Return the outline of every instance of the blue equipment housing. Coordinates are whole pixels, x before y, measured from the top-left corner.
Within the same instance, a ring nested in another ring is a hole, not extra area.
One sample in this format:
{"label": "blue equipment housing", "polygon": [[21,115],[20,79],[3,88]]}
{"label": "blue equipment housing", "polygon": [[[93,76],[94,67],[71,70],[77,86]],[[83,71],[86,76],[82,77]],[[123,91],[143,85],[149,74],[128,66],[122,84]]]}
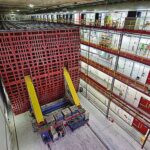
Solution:
{"label": "blue equipment housing", "polygon": [[41,137],[43,141],[45,144],[51,141],[52,141],[52,139],[49,133],[49,131],[46,131],[41,133]]}
{"label": "blue equipment housing", "polygon": [[44,116],[45,115],[59,109],[64,107],[70,104],[71,103],[67,100],[62,100],[64,101],[59,102],[44,108],[42,108],[42,112]]}

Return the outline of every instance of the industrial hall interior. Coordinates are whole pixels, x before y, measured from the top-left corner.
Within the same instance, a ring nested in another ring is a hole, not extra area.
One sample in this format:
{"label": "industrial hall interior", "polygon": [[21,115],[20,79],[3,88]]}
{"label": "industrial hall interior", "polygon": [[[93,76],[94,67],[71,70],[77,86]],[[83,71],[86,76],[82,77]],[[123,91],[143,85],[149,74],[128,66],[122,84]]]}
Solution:
{"label": "industrial hall interior", "polygon": [[0,150],[150,150],[150,0],[0,0]]}

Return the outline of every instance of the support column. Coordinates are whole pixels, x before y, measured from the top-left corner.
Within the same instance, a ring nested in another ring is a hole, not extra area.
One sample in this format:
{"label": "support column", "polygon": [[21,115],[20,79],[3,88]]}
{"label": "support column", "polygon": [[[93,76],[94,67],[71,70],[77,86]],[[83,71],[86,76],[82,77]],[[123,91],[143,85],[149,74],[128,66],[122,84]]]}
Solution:
{"label": "support column", "polygon": [[[120,52],[122,43],[123,35],[123,33],[121,33],[119,42],[118,47],[118,54]],[[110,117],[109,116],[109,113],[111,101],[111,97],[110,99],[109,97],[108,106],[107,104],[106,118]],[[116,72],[118,67],[119,55],[117,55],[116,58],[114,70],[114,74]],[[110,89],[110,90],[112,94],[113,90],[115,81],[115,77],[114,79],[113,77]],[[110,93],[110,98],[111,96],[111,95]]]}
{"label": "support column", "polygon": [[143,150],[145,143],[146,145],[146,142],[150,134],[150,130],[149,130],[147,135],[146,136],[144,141],[141,147]]}
{"label": "support column", "polygon": [[[91,37],[91,31],[92,29],[90,27],[89,32],[89,37],[88,42],[90,45]],[[90,46],[88,46],[88,52],[87,50],[88,54],[88,59],[87,59],[89,62],[90,50]],[[87,61],[87,77],[89,73],[89,66]],[[88,85],[86,80],[86,99],[87,97],[87,91],[88,93],[87,87]]]}

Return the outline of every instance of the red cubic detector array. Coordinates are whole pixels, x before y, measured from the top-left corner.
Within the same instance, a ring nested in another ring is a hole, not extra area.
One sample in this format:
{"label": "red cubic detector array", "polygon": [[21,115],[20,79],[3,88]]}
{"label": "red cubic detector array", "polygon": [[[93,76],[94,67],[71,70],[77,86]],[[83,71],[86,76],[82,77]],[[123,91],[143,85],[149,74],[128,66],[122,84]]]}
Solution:
{"label": "red cubic detector array", "polygon": [[29,98],[25,84],[24,77],[26,75],[30,75],[34,84],[40,104],[43,105],[63,97],[65,93],[64,81],[63,72],[63,66],[67,67],[69,71],[75,87],[78,91],[79,81],[79,65],[80,45],[79,28],[73,27],[55,28],[47,30],[43,30],[13,31],[5,31],[0,33],[0,75],[4,84],[11,102],[13,111],[16,115],[27,111],[30,107]]}

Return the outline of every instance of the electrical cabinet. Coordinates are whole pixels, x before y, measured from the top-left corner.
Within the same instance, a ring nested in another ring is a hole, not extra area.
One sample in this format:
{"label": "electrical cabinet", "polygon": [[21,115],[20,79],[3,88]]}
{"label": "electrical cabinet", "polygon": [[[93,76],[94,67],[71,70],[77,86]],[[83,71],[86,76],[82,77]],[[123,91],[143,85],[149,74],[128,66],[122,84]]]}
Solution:
{"label": "electrical cabinet", "polygon": [[142,97],[141,98],[139,104],[139,106],[137,106],[150,114],[150,101]]}
{"label": "electrical cabinet", "polygon": [[144,124],[145,123],[143,123],[139,120],[136,118],[135,117],[132,123],[132,126],[138,130],[138,131],[144,135],[147,133],[148,129]]}

